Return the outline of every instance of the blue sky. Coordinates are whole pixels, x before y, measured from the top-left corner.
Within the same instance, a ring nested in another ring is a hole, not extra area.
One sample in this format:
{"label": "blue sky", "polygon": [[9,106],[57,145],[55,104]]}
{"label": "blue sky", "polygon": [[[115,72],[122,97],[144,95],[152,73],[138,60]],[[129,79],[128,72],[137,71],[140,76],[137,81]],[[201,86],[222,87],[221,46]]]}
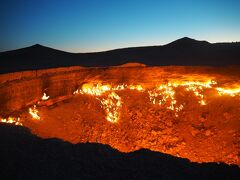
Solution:
{"label": "blue sky", "polygon": [[72,52],[85,52],[100,51],[124,47],[158,45],[162,45],[185,36],[201,40],[206,40],[210,42],[225,42],[240,41],[240,1],[236,0],[194,0],[183,1],[171,0],[162,1],[160,0],[123,0],[119,1],[109,0],[31,0],[2,0],[0,6],[0,51],[10,50],[29,46],[37,43],[59,49]]}

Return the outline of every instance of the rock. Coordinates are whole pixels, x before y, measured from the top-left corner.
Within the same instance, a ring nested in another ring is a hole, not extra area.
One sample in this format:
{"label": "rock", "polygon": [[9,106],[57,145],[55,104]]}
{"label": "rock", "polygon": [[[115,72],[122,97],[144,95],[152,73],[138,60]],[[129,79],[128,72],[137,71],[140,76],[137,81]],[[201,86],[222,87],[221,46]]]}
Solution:
{"label": "rock", "polygon": [[202,123],[206,121],[206,119],[202,117],[199,118],[200,122],[202,122]]}
{"label": "rock", "polygon": [[140,110],[137,110],[136,113],[137,116],[141,118],[142,116],[142,114]]}
{"label": "rock", "polygon": [[172,121],[168,121],[166,122],[167,126],[171,126],[170,127],[174,124],[173,123]]}
{"label": "rock", "polygon": [[91,105],[90,102],[87,106],[87,109],[91,109]]}
{"label": "rock", "polygon": [[154,141],[150,143],[153,147],[154,146],[158,143],[155,141]]}
{"label": "rock", "polygon": [[205,133],[206,136],[209,136],[213,133],[209,130],[206,130]]}
{"label": "rock", "polygon": [[158,134],[156,131],[152,130],[151,132],[154,136]]}
{"label": "rock", "polygon": [[187,143],[183,141],[182,140],[181,145],[185,146],[186,144]]}
{"label": "rock", "polygon": [[230,113],[226,112],[223,114],[223,115],[226,121],[227,119],[227,121],[230,120],[232,115]]}
{"label": "rock", "polygon": [[194,137],[200,132],[198,130],[194,128],[194,129],[191,130],[192,137],[193,135]]}

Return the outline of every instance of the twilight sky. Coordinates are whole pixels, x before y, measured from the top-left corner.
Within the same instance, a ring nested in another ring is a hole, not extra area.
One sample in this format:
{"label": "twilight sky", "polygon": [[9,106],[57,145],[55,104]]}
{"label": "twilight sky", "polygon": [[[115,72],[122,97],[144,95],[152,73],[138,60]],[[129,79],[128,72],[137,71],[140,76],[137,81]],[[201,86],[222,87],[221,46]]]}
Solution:
{"label": "twilight sky", "polygon": [[185,36],[201,40],[206,40],[210,42],[225,42],[240,41],[240,0],[137,0],[54,0],[0,0],[0,52],[29,46],[37,43],[59,49],[72,52],[85,52],[100,51],[124,47],[158,45],[162,45]]}

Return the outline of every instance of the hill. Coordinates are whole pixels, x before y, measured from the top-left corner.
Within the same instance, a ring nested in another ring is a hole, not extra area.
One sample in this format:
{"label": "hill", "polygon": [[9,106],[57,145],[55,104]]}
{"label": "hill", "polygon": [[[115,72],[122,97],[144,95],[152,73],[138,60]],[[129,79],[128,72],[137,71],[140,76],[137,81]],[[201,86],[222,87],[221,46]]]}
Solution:
{"label": "hill", "polygon": [[17,71],[41,69],[57,67],[74,66],[85,66],[89,67],[108,66],[115,66],[131,62],[135,62],[145,64],[149,66],[183,65],[210,65],[214,66],[229,65],[240,65],[240,43],[211,43],[204,41],[199,41],[185,37],[183,38],[162,46],[138,47],[119,49],[101,52],[91,53],[71,53],[58,50],[43,46],[38,44],[28,47],[16,50],[3,52],[0,53],[0,73],[14,72]]}

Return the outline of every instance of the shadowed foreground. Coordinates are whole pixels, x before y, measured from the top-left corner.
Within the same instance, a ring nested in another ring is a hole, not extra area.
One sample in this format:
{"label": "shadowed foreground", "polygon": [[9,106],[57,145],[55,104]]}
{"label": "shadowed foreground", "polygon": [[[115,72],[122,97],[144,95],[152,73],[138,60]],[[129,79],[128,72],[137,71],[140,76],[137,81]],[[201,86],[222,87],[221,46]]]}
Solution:
{"label": "shadowed foreground", "polygon": [[186,159],[179,158],[161,153],[149,151],[144,149],[130,153],[121,153],[107,145],[95,144],[77,144],[75,145],[55,139],[42,139],[31,134],[29,130],[23,127],[0,124],[0,145],[1,143],[0,156],[1,167],[0,169],[1,179],[97,179],[157,179],[240,179],[240,169],[236,166],[229,166],[224,164],[208,163],[199,164],[197,163],[191,163]]}

